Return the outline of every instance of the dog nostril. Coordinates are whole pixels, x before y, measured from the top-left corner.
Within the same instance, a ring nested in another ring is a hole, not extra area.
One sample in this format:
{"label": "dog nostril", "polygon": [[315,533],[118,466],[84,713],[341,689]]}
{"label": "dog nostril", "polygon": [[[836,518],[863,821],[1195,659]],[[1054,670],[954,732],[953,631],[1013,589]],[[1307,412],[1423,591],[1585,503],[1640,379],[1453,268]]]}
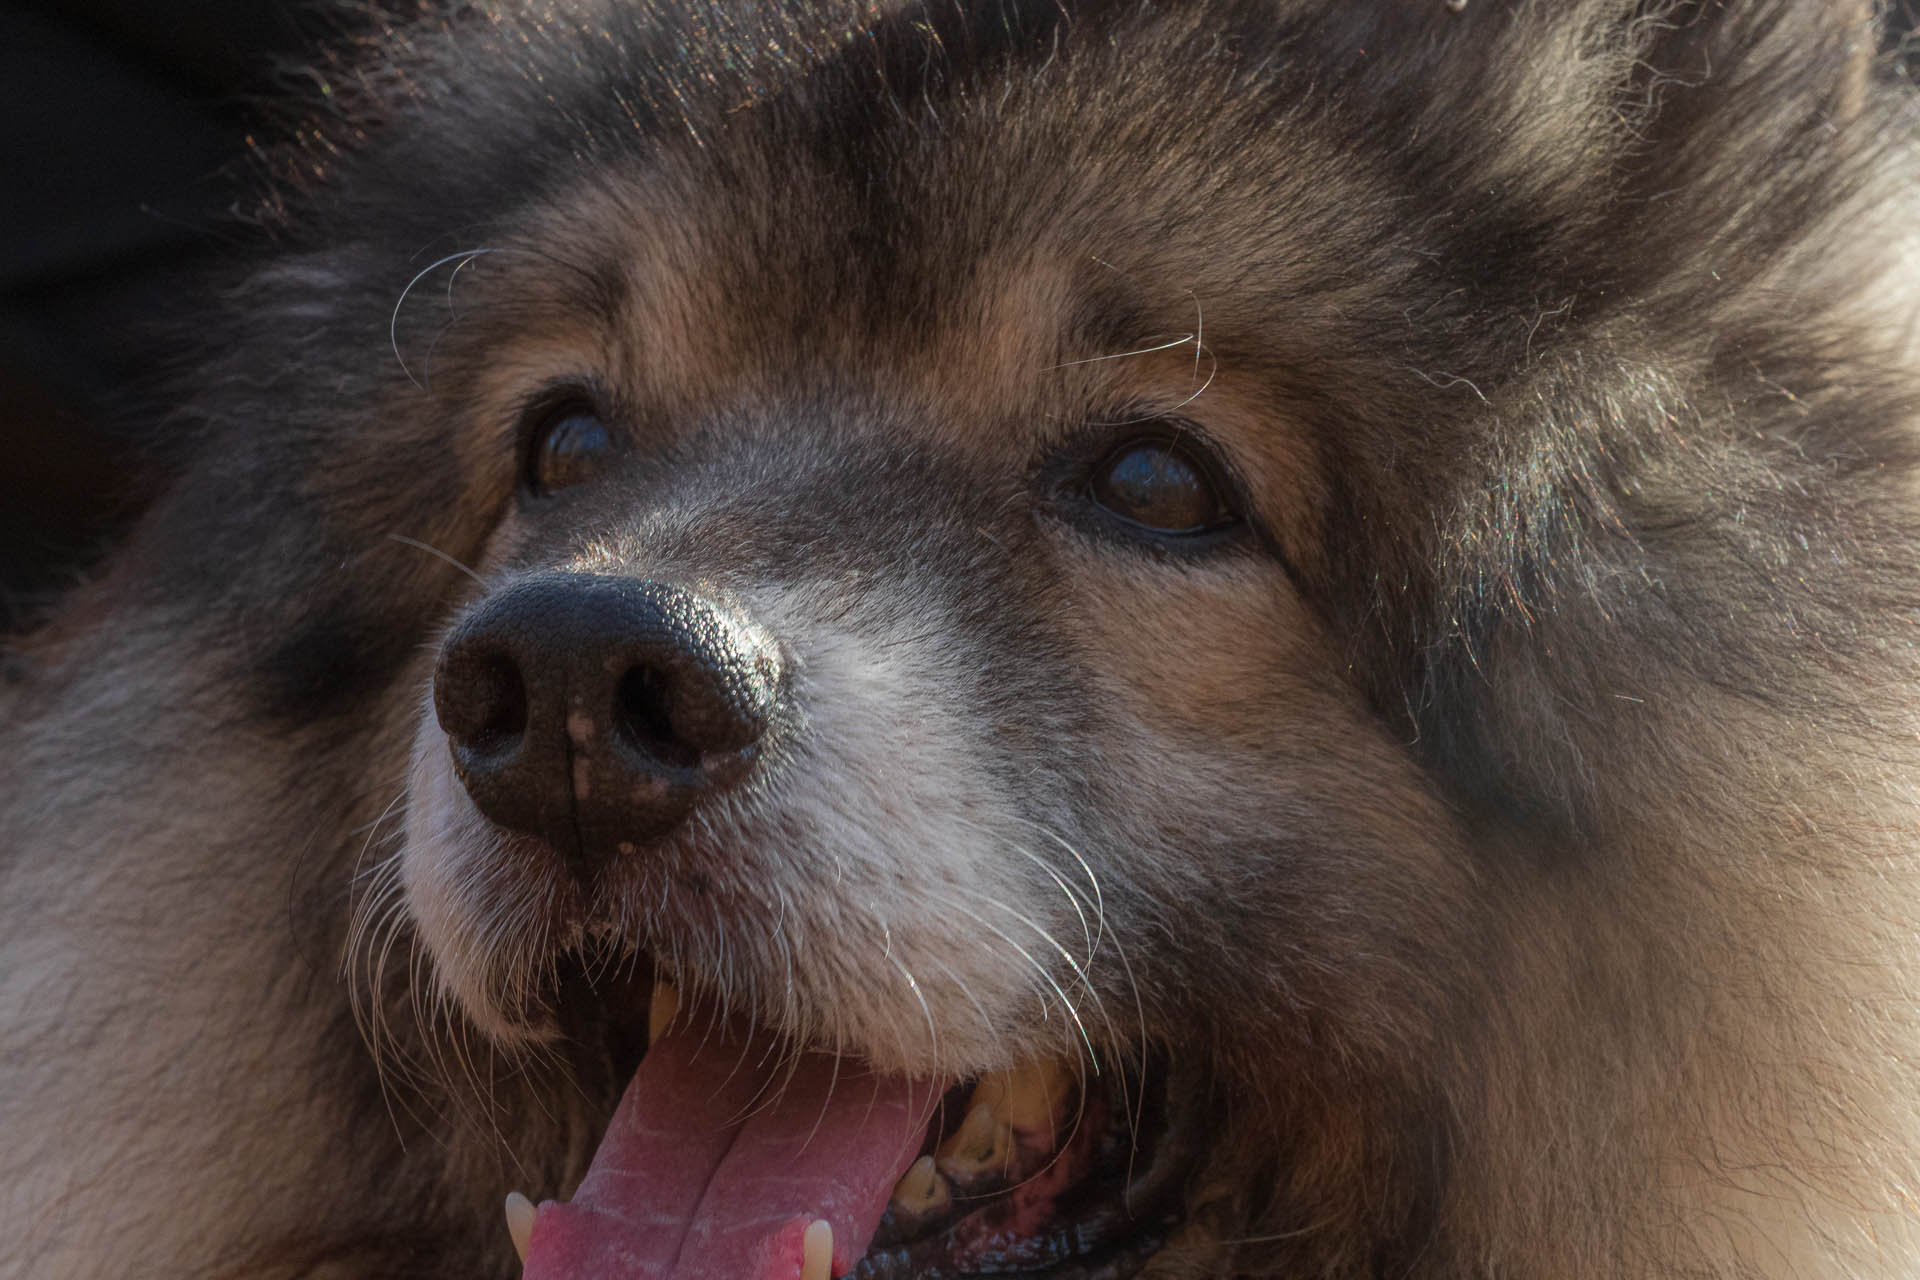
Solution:
{"label": "dog nostril", "polygon": [[527,692],[518,665],[502,655],[479,663],[472,679],[482,706],[479,724],[468,740],[475,751],[491,755],[507,752],[520,742],[527,728]]}
{"label": "dog nostril", "polygon": [[442,726],[457,747],[477,758],[510,756],[522,741],[528,724],[528,694],[520,667],[509,655],[499,652],[464,653],[447,662],[435,683],[436,709]]}
{"label": "dog nostril", "polygon": [[684,750],[686,744],[679,742],[675,734],[669,710],[670,689],[666,675],[658,667],[642,664],[631,668],[620,680],[615,691],[614,714],[616,731],[632,746],[654,756],[666,751]]}
{"label": "dog nostril", "polygon": [[610,694],[616,739],[636,758],[629,763],[643,767],[645,762],[684,768],[700,767],[706,756],[744,751],[760,740],[768,730],[780,675],[779,656],[770,639],[743,626],[730,626],[708,606],[694,608],[678,600],[682,617],[670,617],[666,645],[655,636],[635,649]]}

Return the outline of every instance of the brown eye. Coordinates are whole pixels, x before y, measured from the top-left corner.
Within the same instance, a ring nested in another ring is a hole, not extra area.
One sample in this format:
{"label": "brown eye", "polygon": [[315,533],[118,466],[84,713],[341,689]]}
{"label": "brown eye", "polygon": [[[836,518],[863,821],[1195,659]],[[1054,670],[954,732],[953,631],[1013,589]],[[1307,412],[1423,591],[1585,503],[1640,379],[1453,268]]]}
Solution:
{"label": "brown eye", "polygon": [[1116,450],[1097,467],[1090,481],[1090,495],[1106,511],[1128,522],[1159,533],[1186,534],[1203,532],[1231,522],[1232,516],[1211,479],[1182,451],[1168,441],[1135,441]]}
{"label": "brown eye", "polygon": [[528,456],[526,486],[534,496],[545,496],[588,480],[604,467],[615,451],[613,436],[604,421],[592,410],[581,405],[559,408],[548,415],[533,437]]}

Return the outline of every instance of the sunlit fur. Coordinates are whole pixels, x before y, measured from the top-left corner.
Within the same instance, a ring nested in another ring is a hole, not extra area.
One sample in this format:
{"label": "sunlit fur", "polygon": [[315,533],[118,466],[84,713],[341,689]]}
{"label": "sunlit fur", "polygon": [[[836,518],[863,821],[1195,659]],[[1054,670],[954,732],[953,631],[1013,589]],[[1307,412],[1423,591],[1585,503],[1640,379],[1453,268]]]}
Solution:
{"label": "sunlit fur", "polygon": [[[0,1277],[510,1277],[502,1195],[563,1196],[580,1177],[621,1086],[636,1012],[655,973],[803,1043],[954,1078],[1040,1056],[1165,1079],[1210,1136],[1179,1230],[1148,1277],[1904,1279],[1920,1273],[1920,659],[1915,111],[1864,6],[1840,0],[1300,0],[706,7],[564,0],[428,7],[315,64],[324,102],[285,148],[261,152],[263,246],[193,319],[207,352],[167,400],[171,487],[112,561],[10,655],[0,735]],[[586,887],[540,842],[493,828],[460,788],[430,704],[438,644],[490,592],[553,568],[649,577],[712,592],[778,639],[790,678],[753,781]],[[1213,456],[1243,524],[1207,543],[1141,533],[1089,498],[1088,468],[1144,432]],[[621,452],[551,501],[521,490],[526,407],[559,387],[600,400]]]}

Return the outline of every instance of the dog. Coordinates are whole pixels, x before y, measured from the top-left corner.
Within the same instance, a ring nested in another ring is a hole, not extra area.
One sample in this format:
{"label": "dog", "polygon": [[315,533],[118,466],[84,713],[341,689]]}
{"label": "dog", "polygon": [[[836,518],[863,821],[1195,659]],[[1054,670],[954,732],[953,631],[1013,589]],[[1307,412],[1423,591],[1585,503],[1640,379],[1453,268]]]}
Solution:
{"label": "dog", "polygon": [[320,97],[284,145],[262,148],[261,250],[210,287],[163,428],[179,463],[127,543],[11,653],[0,733],[0,1275],[10,1277],[763,1277],[1884,1278],[1920,1275],[1920,330],[1914,105],[1855,0],[1030,0],[673,4],[425,4],[315,64]]}

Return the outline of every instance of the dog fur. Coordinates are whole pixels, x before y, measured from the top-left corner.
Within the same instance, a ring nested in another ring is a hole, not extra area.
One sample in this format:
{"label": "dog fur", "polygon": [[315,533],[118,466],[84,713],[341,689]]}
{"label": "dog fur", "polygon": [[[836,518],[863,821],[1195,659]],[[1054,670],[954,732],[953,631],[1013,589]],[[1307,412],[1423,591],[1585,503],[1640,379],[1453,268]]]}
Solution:
{"label": "dog fur", "polygon": [[[962,1076],[1054,1053],[1123,1068],[1146,1054],[1208,1125],[1209,1153],[1152,1276],[1902,1278],[1920,1274],[1920,768],[1919,211],[1910,95],[1876,59],[1873,14],[1844,0],[1314,0],[657,6],[572,1],[427,8],[321,69],[327,109],[267,161],[272,247],[206,309],[206,355],[178,397],[179,473],[124,549],[16,651],[0,722],[0,1276],[497,1277],[514,1273],[497,1206],[509,1187],[558,1196],[578,1180],[623,1080],[624,980],[659,969],[790,1036],[889,1068]],[[778,748],[745,787],[588,884],[472,807],[428,701],[447,629],[503,586],[552,568],[711,586],[779,640],[790,670]],[[1087,497],[1086,470],[1127,439],[1173,433],[1215,460],[1242,521],[1203,546],[1117,524]],[[526,492],[527,424],[558,390],[611,425],[619,457],[562,495]]]}

